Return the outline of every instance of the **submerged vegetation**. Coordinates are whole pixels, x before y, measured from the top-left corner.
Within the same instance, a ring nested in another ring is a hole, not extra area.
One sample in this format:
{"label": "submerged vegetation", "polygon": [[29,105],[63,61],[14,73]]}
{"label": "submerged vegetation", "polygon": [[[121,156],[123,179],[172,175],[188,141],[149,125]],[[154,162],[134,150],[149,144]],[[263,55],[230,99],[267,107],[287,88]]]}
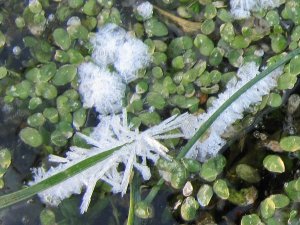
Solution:
{"label": "submerged vegetation", "polygon": [[[257,224],[300,224],[300,153],[299,112],[300,99],[297,77],[300,73],[300,4],[298,0],[168,0],[144,2],[124,0],[54,0],[0,1],[0,99],[2,118],[0,160],[1,218],[5,224],[98,224],[99,218],[107,218],[104,224],[124,224],[127,217],[127,224],[240,224],[244,225]],[[11,217],[18,208],[14,203],[33,197],[37,193],[45,206],[36,198],[23,204],[26,208],[39,209],[29,219],[25,212],[19,217]],[[78,195],[84,192],[82,203]]]}

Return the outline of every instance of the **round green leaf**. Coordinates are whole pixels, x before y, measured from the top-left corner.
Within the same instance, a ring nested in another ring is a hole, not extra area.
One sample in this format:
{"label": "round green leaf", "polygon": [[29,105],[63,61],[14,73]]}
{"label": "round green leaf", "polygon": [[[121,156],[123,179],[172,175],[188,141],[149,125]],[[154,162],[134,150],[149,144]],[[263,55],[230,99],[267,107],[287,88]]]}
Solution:
{"label": "round green leaf", "polygon": [[278,173],[283,173],[285,171],[285,167],[284,163],[281,158],[280,156],[274,155],[269,155],[264,158],[263,163],[264,166],[268,171]]}
{"label": "round green leaf", "polygon": [[213,189],[210,185],[206,184],[205,184],[201,186],[197,194],[197,199],[199,204],[203,207],[207,206],[209,203],[213,195]]}
{"label": "round green leaf", "polygon": [[21,138],[23,142],[33,147],[37,147],[41,145],[43,143],[43,139],[42,136],[39,131],[33,128],[27,127],[23,129],[22,129],[20,133],[20,138]]}
{"label": "round green leaf", "polygon": [[280,194],[275,194],[268,197],[274,202],[275,206],[275,208],[283,208],[287,206],[288,204],[289,206],[290,201],[288,197],[286,195]]}
{"label": "round green leaf", "polygon": [[280,140],[280,146],[284,151],[293,152],[300,150],[300,137],[298,136],[287,136],[289,137],[285,137]]}
{"label": "round green leaf", "polygon": [[236,172],[238,177],[239,177],[247,182],[251,183],[255,183],[259,182],[261,178],[259,174],[258,170],[246,164],[239,164],[236,168]]}
{"label": "round green leaf", "polygon": [[261,202],[260,206],[260,210],[261,216],[265,219],[267,219],[273,216],[275,212],[275,203],[271,200],[273,199],[267,198],[265,200]]}
{"label": "round green leaf", "polygon": [[0,79],[3,79],[7,74],[7,69],[4,67],[0,67]]}
{"label": "round green leaf", "polygon": [[65,29],[59,28],[58,28],[54,30],[53,35],[54,40],[55,44],[61,48],[62,50],[66,50],[70,47],[71,43],[71,41],[70,37],[68,33]]}
{"label": "round green leaf", "polygon": [[214,191],[217,195],[219,197],[222,199],[227,199],[229,196],[229,189],[225,180],[219,179],[220,180],[216,180],[213,185],[213,189]]}
{"label": "round green leaf", "polygon": [[241,225],[261,225],[263,224],[260,219],[258,215],[254,214],[250,214],[252,215],[247,215],[243,216],[241,221]]}
{"label": "round green leaf", "polygon": [[77,69],[75,65],[65,65],[61,67],[60,67],[56,73],[52,81],[54,85],[61,86],[66,84],[70,82],[75,78],[77,71]]}

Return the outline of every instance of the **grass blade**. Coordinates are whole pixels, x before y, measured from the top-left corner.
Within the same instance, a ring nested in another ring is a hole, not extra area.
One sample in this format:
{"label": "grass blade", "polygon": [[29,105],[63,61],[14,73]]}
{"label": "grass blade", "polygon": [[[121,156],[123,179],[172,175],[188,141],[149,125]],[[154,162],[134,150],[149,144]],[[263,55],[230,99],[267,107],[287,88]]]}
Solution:
{"label": "grass blade", "polygon": [[[247,83],[236,92],[222,105],[216,110],[208,120],[204,122],[202,126],[199,128],[195,134],[187,143],[181,150],[179,154],[177,155],[176,159],[180,159],[184,157],[200,137],[209,129],[212,124],[227,108],[245,92],[254,85],[273,71],[279,67],[283,65],[294,57],[300,54],[300,48],[297,48],[289,53],[284,57],[269,67]],[[151,190],[147,196],[145,200],[149,203],[154,199],[161,187],[164,183],[164,180],[161,178],[157,183]]]}
{"label": "grass blade", "polygon": [[6,195],[0,197],[0,209],[7,207],[21,201],[28,199],[36,194],[54,186],[79,173],[91,167],[105,159],[114,152],[122,147],[127,144],[121,145],[106,151],[93,156],[83,160],[76,164],[63,171],[52,176],[34,185]]}

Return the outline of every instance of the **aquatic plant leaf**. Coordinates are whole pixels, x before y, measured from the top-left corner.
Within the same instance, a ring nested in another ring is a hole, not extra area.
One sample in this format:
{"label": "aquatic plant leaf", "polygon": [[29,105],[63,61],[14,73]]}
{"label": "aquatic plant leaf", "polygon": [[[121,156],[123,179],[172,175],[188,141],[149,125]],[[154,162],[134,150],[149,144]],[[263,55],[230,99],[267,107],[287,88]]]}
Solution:
{"label": "aquatic plant leaf", "polygon": [[261,202],[260,207],[260,212],[262,217],[266,219],[267,219],[273,216],[275,212],[275,203],[271,200],[273,199],[267,198],[265,200]]}
{"label": "aquatic plant leaf", "polygon": [[195,219],[197,210],[199,208],[199,204],[195,198],[193,197],[187,197],[184,201],[181,206],[180,213],[181,211],[181,217],[186,221],[190,221],[194,219]]}
{"label": "aquatic plant leaf", "polygon": [[264,158],[263,163],[264,166],[268,171],[278,173],[283,173],[285,170],[285,166],[283,161],[280,156],[276,155],[269,155]]}
{"label": "aquatic plant leaf", "polygon": [[23,142],[33,147],[37,147],[41,145],[43,143],[43,139],[42,136],[39,131],[35,129],[30,127],[25,127],[27,128],[22,129],[19,135]]}
{"label": "aquatic plant leaf", "polygon": [[260,219],[258,215],[254,214],[250,214],[250,215],[243,216],[241,221],[241,225],[263,225],[263,224]]}
{"label": "aquatic plant leaf", "polygon": [[269,198],[274,202],[275,206],[275,208],[283,208],[287,206],[288,204],[289,206],[290,201],[288,197],[286,195],[282,194],[273,194],[275,195],[270,195]]}
{"label": "aquatic plant leaf", "polygon": [[285,151],[290,152],[294,152],[300,150],[300,137],[298,136],[287,136],[289,137],[285,137],[280,140],[280,147]]}
{"label": "aquatic plant leaf", "polygon": [[201,186],[197,194],[197,199],[199,204],[203,207],[207,206],[209,203],[213,195],[213,189],[210,185],[206,184],[205,184]]}

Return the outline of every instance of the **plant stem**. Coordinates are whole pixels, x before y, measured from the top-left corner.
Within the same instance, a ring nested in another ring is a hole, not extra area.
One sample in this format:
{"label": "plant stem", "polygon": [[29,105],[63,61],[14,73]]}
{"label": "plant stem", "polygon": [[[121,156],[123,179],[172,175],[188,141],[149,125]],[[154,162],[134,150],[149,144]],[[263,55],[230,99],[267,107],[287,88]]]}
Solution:
{"label": "plant stem", "polygon": [[187,33],[192,33],[199,32],[199,31],[201,27],[201,22],[194,22],[186,20],[182,18],[176,16],[154,5],[153,4],[153,8],[157,10],[160,14],[169,19],[175,23],[179,26],[180,26],[183,31]]}
{"label": "plant stem", "polygon": [[[126,225],[134,225],[134,214],[135,200],[136,182],[132,180],[130,183],[130,197],[129,208],[128,217]],[[135,177],[134,174],[133,176]]]}
{"label": "plant stem", "polygon": [[[177,160],[183,158],[193,146],[205,132],[209,129],[212,124],[227,108],[245,92],[254,85],[273,71],[287,62],[295,56],[300,54],[300,48],[297,48],[275,63],[267,68],[267,69],[263,71],[258,75],[243,86],[236,92],[214,112],[210,118],[206,121],[203,124],[197,131],[195,134],[180,151],[176,158]],[[161,178],[157,183],[151,190],[145,199],[149,203],[151,203],[164,183],[164,180]]]}

